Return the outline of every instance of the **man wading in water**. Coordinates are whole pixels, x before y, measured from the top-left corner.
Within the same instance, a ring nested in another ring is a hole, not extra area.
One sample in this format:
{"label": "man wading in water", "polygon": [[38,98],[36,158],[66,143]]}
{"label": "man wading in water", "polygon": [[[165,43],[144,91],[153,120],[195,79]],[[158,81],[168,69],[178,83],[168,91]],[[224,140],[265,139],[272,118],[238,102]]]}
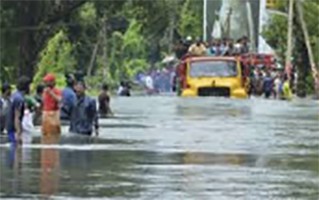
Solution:
{"label": "man wading in water", "polygon": [[66,83],[67,85],[62,92],[61,108],[60,119],[64,121],[69,121],[69,117],[67,113],[71,112],[69,110],[72,104],[76,99],[76,95],[74,90],[74,86],[76,81],[74,75],[72,74],[67,74],[66,77]]}
{"label": "man wading in water", "polygon": [[6,124],[7,122],[7,127],[9,142],[12,144],[22,144],[22,121],[24,113],[25,105],[25,95],[30,93],[29,92],[30,90],[29,86],[31,82],[29,78],[24,76],[22,76],[18,81],[17,86],[17,90],[11,97],[11,103],[9,107]]}
{"label": "man wading in water", "polygon": [[86,97],[85,91],[86,87],[84,83],[85,82],[77,82],[75,86],[75,90],[77,95],[77,98],[70,109],[70,132],[85,135],[91,136],[94,128],[95,130],[96,137],[99,133],[98,131],[99,127],[98,120],[98,114],[95,100],[87,96]]}
{"label": "man wading in water", "polygon": [[43,93],[43,109],[42,128],[42,132],[44,135],[59,134],[60,134],[61,130],[60,117],[60,111],[59,107],[61,100],[61,91],[56,88],[55,87],[55,76],[52,74],[47,74],[44,78],[43,80],[46,86],[46,87]]}
{"label": "man wading in water", "polygon": [[102,87],[102,89],[100,95],[98,96],[99,106],[99,113],[101,118],[106,118],[110,116],[113,116],[113,113],[110,107],[110,98],[108,86],[107,84],[103,84]]}

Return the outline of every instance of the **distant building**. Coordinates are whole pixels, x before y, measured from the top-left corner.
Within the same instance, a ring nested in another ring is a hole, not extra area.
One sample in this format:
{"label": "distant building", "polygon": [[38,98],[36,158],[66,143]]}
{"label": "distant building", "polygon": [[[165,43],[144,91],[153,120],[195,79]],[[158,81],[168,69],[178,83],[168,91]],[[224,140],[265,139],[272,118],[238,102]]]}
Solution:
{"label": "distant building", "polygon": [[[250,38],[254,38],[254,42],[253,42],[256,47],[258,46],[259,22],[260,0],[249,0],[245,1],[233,0],[216,0],[212,1],[208,0],[207,5],[208,12],[207,13],[207,35],[210,37],[207,39],[211,39],[212,34],[216,25],[216,22],[222,26],[221,34],[223,36],[221,37],[228,36],[232,38],[237,39],[245,35]],[[249,21],[247,15],[248,11],[246,2],[249,2],[252,26],[249,26]],[[227,26],[229,23],[229,34],[223,33],[228,29]],[[253,35],[250,34],[253,33]]]}

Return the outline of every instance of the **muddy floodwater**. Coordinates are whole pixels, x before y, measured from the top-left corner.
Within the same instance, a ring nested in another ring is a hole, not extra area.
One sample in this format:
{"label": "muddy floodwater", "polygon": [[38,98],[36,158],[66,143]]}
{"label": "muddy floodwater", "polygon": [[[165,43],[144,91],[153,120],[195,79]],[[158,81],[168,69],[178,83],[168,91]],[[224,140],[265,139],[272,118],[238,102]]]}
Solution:
{"label": "muddy floodwater", "polygon": [[65,126],[60,137],[41,137],[39,128],[35,132],[31,140],[21,148],[10,147],[5,138],[1,137],[0,152],[0,198],[31,199],[139,199],[151,200],[156,199],[171,200],[247,199],[319,199],[319,103],[311,100],[295,100],[291,102],[258,99],[242,100],[235,100],[219,98],[195,98],[187,99],[165,96],[157,97],[112,98],[112,106],[116,114],[116,118],[100,120],[101,125],[100,136],[96,138],[88,138],[70,134]]}

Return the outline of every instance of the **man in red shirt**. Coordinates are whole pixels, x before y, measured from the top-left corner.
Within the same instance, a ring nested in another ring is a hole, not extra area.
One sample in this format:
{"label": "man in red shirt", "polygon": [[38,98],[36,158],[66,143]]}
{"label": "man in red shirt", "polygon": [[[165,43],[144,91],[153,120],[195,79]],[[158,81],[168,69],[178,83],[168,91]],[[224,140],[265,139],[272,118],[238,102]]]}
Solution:
{"label": "man in red shirt", "polygon": [[42,133],[45,135],[56,134],[60,134],[61,130],[60,117],[60,108],[61,96],[61,92],[59,89],[55,88],[55,76],[52,74],[47,74],[44,78],[43,80],[46,86],[45,91],[44,89],[42,100],[43,98],[43,107],[42,128]]}

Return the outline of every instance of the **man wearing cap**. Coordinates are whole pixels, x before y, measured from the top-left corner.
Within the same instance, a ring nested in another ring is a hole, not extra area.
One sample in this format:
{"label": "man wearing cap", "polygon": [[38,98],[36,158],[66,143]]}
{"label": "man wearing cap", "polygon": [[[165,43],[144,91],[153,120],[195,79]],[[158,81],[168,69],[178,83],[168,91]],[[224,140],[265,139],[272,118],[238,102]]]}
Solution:
{"label": "man wearing cap", "polygon": [[43,101],[42,128],[42,133],[45,135],[56,134],[60,134],[61,130],[60,117],[60,109],[61,95],[61,91],[55,87],[55,83],[56,77],[52,74],[47,74],[44,78],[43,80],[45,84],[46,87],[43,93],[43,98],[42,96]]}
{"label": "man wearing cap", "polygon": [[96,101],[90,97],[86,96],[85,91],[86,87],[84,82],[81,81],[76,83],[75,88],[77,98],[70,110],[70,132],[89,136],[92,135],[94,129],[95,131],[96,136],[98,136],[98,131],[99,127],[98,120],[98,114],[97,110]]}
{"label": "man wearing cap", "polygon": [[0,134],[3,133],[5,127],[6,121],[6,116],[8,112],[8,107],[9,109],[10,103],[11,89],[10,85],[5,83],[6,84],[3,84],[1,88],[2,96],[0,98]]}

